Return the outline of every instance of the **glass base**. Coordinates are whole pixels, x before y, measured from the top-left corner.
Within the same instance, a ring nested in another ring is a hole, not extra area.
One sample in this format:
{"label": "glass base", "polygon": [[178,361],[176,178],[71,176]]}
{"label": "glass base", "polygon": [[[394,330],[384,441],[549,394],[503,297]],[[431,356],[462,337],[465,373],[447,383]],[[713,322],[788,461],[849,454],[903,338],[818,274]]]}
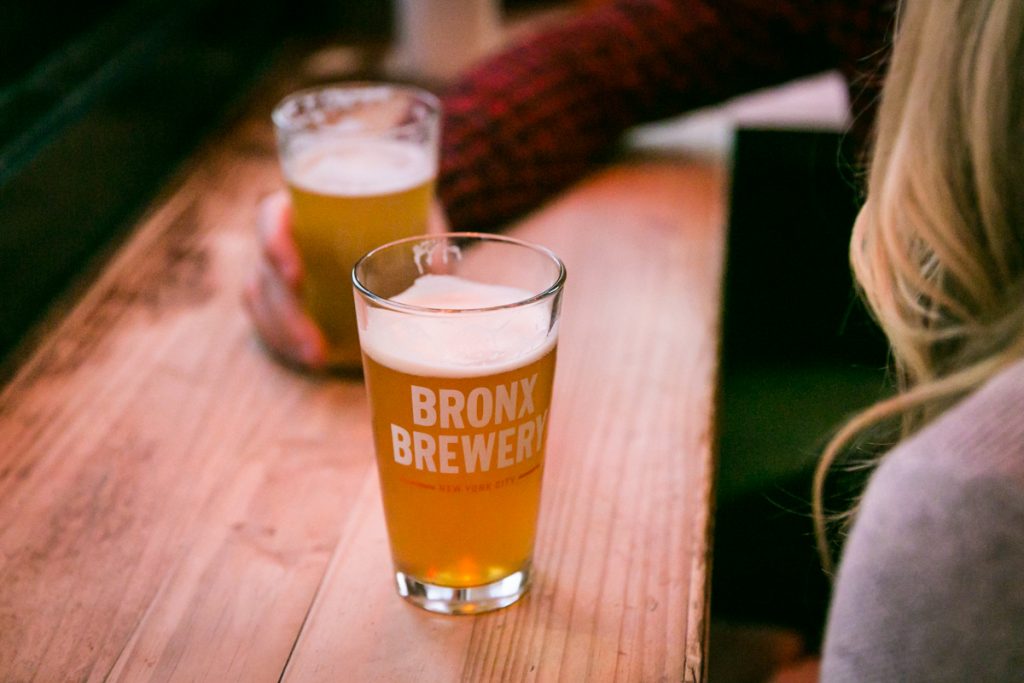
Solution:
{"label": "glass base", "polygon": [[395,573],[398,592],[404,599],[421,608],[431,612],[452,615],[477,614],[503,608],[515,602],[526,593],[530,586],[531,568],[529,562],[524,568],[500,580],[484,585],[461,588],[442,586],[426,583],[400,572]]}

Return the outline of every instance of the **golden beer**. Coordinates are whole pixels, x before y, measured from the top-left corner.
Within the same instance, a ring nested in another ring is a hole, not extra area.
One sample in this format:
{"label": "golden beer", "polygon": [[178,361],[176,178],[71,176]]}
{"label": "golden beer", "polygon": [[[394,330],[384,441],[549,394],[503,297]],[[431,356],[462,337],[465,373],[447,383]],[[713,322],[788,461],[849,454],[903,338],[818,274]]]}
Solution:
{"label": "golden beer", "polygon": [[382,365],[368,355],[364,366],[373,417],[374,435],[384,506],[395,567],[400,572],[440,586],[465,587],[489,584],[522,569],[531,559],[537,521],[550,402],[555,363],[554,346],[540,358],[516,368],[488,375],[455,377],[429,377],[411,374]]}
{"label": "golden beer", "polygon": [[353,274],[363,360],[384,509],[399,595],[424,609],[447,614],[469,614],[504,607],[518,600],[529,589],[545,459],[556,352],[560,295],[566,271],[552,252],[508,237],[465,233],[408,238],[377,248],[358,261]]}
{"label": "golden beer", "polygon": [[299,296],[304,308],[326,336],[328,365],[355,368],[361,361],[351,290],[350,272],[356,260],[373,247],[398,239],[427,232],[429,207],[432,199],[437,165],[440,105],[435,96],[416,88],[384,83],[359,82],[325,86],[296,92],[282,100],[273,113],[282,170],[292,198],[294,235],[303,267]]}
{"label": "golden beer", "polygon": [[293,204],[293,231],[303,264],[301,298],[304,308],[319,325],[329,344],[328,363],[346,365],[359,364],[360,354],[349,274],[355,261],[374,246],[402,238],[427,232],[427,218],[434,185],[432,164],[423,152],[410,144],[391,141],[355,141],[314,144],[284,165]]}

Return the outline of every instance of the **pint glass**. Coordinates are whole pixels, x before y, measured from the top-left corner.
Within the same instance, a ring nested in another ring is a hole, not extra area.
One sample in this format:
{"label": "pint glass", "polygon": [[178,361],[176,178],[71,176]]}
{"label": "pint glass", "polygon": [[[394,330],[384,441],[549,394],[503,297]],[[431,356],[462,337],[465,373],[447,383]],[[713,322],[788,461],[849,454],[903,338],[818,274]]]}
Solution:
{"label": "pint glass", "polygon": [[440,105],[433,95],[414,88],[387,84],[353,83],[300,91],[282,100],[273,113],[282,170],[292,198],[294,235],[304,266],[299,292],[304,308],[318,324],[328,341],[328,364],[341,367],[359,367],[360,355],[349,278],[355,260],[374,246],[427,231],[427,219],[436,174]]}
{"label": "pint glass", "polygon": [[545,457],[564,266],[550,250],[507,237],[469,233],[451,233],[400,240],[371,251],[354,266],[353,277],[358,321],[382,495],[398,590],[404,598],[427,610],[450,614],[475,613],[503,607],[517,600],[528,589]]}

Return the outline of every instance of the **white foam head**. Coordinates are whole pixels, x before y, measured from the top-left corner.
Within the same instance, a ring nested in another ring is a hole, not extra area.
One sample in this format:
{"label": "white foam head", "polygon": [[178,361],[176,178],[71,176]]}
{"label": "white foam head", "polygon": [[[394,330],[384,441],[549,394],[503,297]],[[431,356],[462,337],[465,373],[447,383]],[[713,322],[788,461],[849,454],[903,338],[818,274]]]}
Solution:
{"label": "white foam head", "polygon": [[344,196],[361,196],[394,193],[420,185],[430,180],[435,174],[435,164],[429,152],[421,146],[409,142],[364,138],[328,140],[315,136],[301,144],[297,144],[284,163],[284,172],[292,184],[315,193]]}
{"label": "white foam head", "polygon": [[370,306],[360,333],[363,350],[378,363],[408,374],[444,377],[467,377],[498,373],[524,366],[542,357],[555,345],[558,327],[549,329],[551,315],[549,301],[491,311],[468,310],[508,305],[529,299],[533,293],[522,289],[474,282],[453,276],[432,274],[419,277],[411,287],[392,299],[396,302],[426,308],[462,311],[466,313],[414,315]]}

